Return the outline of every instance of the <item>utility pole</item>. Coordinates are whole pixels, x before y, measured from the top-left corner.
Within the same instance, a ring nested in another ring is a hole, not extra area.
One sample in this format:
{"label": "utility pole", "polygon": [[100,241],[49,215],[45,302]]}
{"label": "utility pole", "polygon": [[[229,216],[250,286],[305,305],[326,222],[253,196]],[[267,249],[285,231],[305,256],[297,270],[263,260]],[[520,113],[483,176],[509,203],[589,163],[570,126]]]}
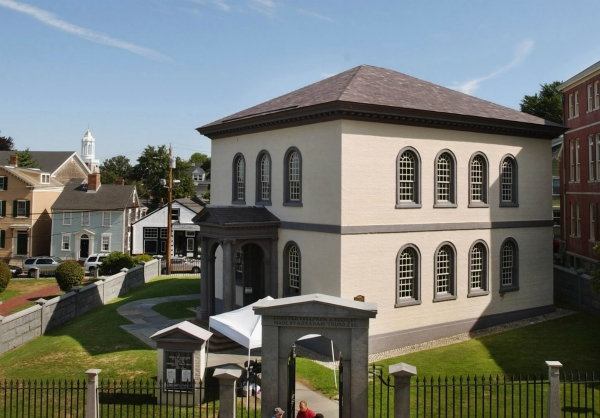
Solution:
{"label": "utility pole", "polygon": [[167,224],[168,228],[167,239],[167,245],[166,264],[167,274],[170,275],[171,273],[171,251],[172,237],[171,239],[172,231],[172,173],[175,163],[172,157],[172,148],[170,145],[169,152],[169,160],[168,183],[168,217]]}

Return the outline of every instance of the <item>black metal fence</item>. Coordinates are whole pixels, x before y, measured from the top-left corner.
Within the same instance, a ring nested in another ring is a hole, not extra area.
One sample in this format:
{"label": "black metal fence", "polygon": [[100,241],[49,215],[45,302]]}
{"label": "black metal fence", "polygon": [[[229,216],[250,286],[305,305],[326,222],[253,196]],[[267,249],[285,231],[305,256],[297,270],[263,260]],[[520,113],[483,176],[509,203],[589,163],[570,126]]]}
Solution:
{"label": "black metal fence", "polygon": [[596,373],[586,373],[561,373],[561,406],[563,417],[600,417],[600,376]]}
{"label": "black metal fence", "polygon": [[46,381],[4,380],[0,385],[0,417],[4,418],[9,417],[84,417],[86,402],[87,389],[85,381],[74,381],[58,380]]}

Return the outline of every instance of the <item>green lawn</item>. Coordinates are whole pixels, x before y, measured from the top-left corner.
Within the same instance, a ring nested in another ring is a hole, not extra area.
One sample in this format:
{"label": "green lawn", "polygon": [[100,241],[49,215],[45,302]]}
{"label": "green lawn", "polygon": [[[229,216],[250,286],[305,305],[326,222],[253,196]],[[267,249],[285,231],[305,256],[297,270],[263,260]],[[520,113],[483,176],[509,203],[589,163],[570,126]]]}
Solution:
{"label": "green lawn", "polygon": [[174,302],[170,302],[154,305],[152,308],[154,311],[170,319],[180,319],[191,318],[195,317],[195,312],[190,311],[190,308],[197,308],[200,304],[200,299],[190,300]]}
{"label": "green lawn", "polygon": [[119,306],[132,301],[155,297],[189,294],[199,293],[199,281],[197,277],[179,278],[160,277],[143,286],[134,290],[128,294],[90,312],[61,327],[22,346],[0,356],[0,379],[73,379],[84,378],[86,370],[92,368],[103,369],[100,378],[137,379],[148,379],[156,376],[156,351],[123,330],[119,326],[131,323],[116,312]]}
{"label": "green lawn", "polygon": [[4,301],[30,293],[37,291],[50,286],[56,285],[56,279],[11,279],[11,280],[6,288],[0,295],[0,301]]}

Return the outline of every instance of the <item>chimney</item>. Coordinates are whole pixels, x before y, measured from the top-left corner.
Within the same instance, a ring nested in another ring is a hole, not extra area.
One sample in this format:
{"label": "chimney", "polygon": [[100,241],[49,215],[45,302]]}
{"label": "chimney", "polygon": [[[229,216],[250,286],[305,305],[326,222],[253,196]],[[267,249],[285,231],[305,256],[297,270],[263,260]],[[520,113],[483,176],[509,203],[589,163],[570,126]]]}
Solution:
{"label": "chimney", "polygon": [[90,193],[94,193],[100,188],[101,184],[100,177],[100,173],[90,173],[88,176],[88,185],[87,192]]}
{"label": "chimney", "polygon": [[114,183],[116,185],[124,185],[124,179],[116,179]]}
{"label": "chimney", "polygon": [[10,166],[13,167],[17,167],[18,165],[18,155],[14,154],[16,155],[10,155]]}

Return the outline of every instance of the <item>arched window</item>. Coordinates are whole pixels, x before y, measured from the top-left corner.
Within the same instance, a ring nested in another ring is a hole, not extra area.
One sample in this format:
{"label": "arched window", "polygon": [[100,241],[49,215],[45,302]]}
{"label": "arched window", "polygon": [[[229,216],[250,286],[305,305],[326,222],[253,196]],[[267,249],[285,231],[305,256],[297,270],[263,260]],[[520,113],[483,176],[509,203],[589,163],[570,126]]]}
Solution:
{"label": "arched window", "polygon": [[294,242],[288,242],[284,249],[284,287],[283,291],[285,296],[294,296],[301,295],[301,256],[298,245]]}
{"label": "arched window", "polygon": [[441,152],[440,152],[436,158],[435,171],[435,196],[434,207],[456,207],[456,161],[453,154],[450,151],[446,150]]}
{"label": "arched window", "polygon": [[487,246],[484,241],[476,241],[471,247],[469,254],[469,279],[468,296],[480,296],[489,294],[488,275],[488,251]]}
{"label": "arched window", "polygon": [[507,238],[503,243],[501,247],[500,260],[500,265],[501,269],[500,274],[500,292],[502,293],[519,290],[518,271],[519,273],[518,248],[516,241],[512,238]]}
{"label": "arched window", "polygon": [[256,204],[261,205],[271,205],[271,161],[269,153],[266,151],[261,151],[257,157],[256,170]]}
{"label": "arched window", "polygon": [[500,206],[511,206],[515,207],[518,206],[518,169],[516,161],[513,156],[507,155],[502,158],[500,168],[500,179],[501,183],[500,192]]}
{"label": "arched window", "polygon": [[488,167],[487,160],[484,154],[478,153],[472,156],[470,161],[469,170],[469,207],[489,207],[488,203]]}
{"label": "arched window", "polygon": [[396,264],[396,307],[420,304],[420,255],[417,248],[411,245],[408,245],[401,248],[397,255]]}
{"label": "arched window", "polygon": [[451,243],[444,243],[436,250],[435,261],[435,270],[434,297],[434,301],[440,301],[456,299],[456,252]]}
{"label": "arched window", "polygon": [[418,153],[412,147],[407,147],[398,154],[396,165],[397,177],[397,195],[396,208],[410,208],[421,207],[420,186],[420,159]]}
{"label": "arched window", "polygon": [[285,154],[284,165],[284,205],[289,206],[302,206],[302,158],[299,150],[295,147],[291,147]]}
{"label": "arched window", "polygon": [[232,191],[232,204],[245,204],[245,161],[243,155],[238,153],[234,158],[233,163],[233,171],[232,180],[233,184]]}

